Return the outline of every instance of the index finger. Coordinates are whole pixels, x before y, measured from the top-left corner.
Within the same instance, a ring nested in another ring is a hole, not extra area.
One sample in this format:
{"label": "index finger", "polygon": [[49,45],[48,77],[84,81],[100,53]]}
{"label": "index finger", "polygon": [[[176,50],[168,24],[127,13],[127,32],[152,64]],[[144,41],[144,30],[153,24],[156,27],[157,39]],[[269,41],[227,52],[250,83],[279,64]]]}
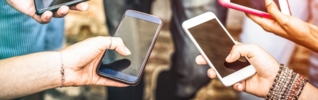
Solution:
{"label": "index finger", "polygon": [[289,28],[288,27],[289,24],[288,24],[291,19],[292,18],[288,15],[283,14],[279,9],[276,4],[273,0],[265,0],[266,6],[268,12],[274,19],[275,20],[283,27],[285,28]]}
{"label": "index finger", "polygon": [[198,55],[200,56],[197,56],[195,60],[197,64],[202,65],[208,64],[207,63],[205,59],[204,59],[202,55]]}
{"label": "index finger", "polygon": [[90,5],[86,2],[82,2],[75,5],[71,6],[70,7],[71,10],[84,11],[88,10],[89,6]]}
{"label": "index finger", "polygon": [[126,47],[122,39],[118,37],[109,37],[110,39],[110,43],[108,44],[108,48],[106,49],[111,49],[116,51],[117,52],[122,55],[130,55],[131,54],[130,50]]}

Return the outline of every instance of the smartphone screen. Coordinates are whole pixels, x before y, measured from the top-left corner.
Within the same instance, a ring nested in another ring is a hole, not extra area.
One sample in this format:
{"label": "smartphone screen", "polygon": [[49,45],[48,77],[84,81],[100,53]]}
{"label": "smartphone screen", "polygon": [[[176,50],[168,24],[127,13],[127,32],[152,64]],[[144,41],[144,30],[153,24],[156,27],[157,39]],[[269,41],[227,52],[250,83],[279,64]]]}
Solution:
{"label": "smartphone screen", "polygon": [[138,78],[140,75],[142,70],[146,63],[152,49],[152,44],[156,37],[155,35],[159,32],[160,28],[160,24],[133,17],[134,16],[124,16],[120,24],[117,29],[116,34],[115,32],[115,37],[121,37],[126,46],[127,47],[128,47],[131,52],[132,53],[128,56],[123,56],[117,53],[113,50],[107,50],[104,55],[101,61],[100,66],[98,69],[99,73],[106,76],[110,77],[131,82],[135,82]]}
{"label": "smartphone screen", "polygon": [[211,20],[205,22],[201,24],[188,29],[190,33],[200,47],[207,57],[208,61],[209,60],[220,75],[223,78],[251,64],[248,61],[245,57],[242,57],[238,60],[232,63],[227,63],[225,60],[226,58],[229,54],[232,48],[235,44],[222,27],[219,22],[215,19],[211,19]]}
{"label": "smartphone screen", "polygon": [[[267,12],[266,6],[265,4],[265,0],[230,0],[230,2],[236,4],[247,7],[262,11]],[[278,0],[274,0],[274,1],[278,7],[280,9]]]}

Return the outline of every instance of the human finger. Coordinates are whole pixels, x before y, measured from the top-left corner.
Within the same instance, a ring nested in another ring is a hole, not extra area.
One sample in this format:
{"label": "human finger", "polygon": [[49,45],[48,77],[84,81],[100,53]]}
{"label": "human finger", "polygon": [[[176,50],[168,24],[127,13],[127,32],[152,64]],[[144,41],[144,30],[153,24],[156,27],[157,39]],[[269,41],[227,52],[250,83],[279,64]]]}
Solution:
{"label": "human finger", "polygon": [[207,63],[205,59],[204,59],[202,55],[198,55],[200,56],[197,56],[195,60],[197,64],[202,65],[208,64]]}
{"label": "human finger", "polygon": [[209,68],[207,72],[209,77],[212,78],[216,78],[216,73],[214,69],[210,68],[210,70]]}
{"label": "human finger", "polygon": [[276,60],[275,58],[274,58],[268,53],[260,47],[258,45],[252,44],[237,44],[236,46],[235,44],[226,59],[226,61],[230,63],[235,61],[239,59],[239,58],[243,56],[248,58],[249,62],[253,65],[259,75],[264,75],[264,77],[271,76],[271,75],[267,73],[276,73],[276,72],[278,69],[279,64]]}
{"label": "human finger", "polygon": [[265,0],[267,11],[268,9],[268,12],[274,19],[275,20],[283,27],[286,29],[291,24],[289,24],[292,19],[292,17],[288,15],[282,13],[279,9],[276,4],[273,0]]}
{"label": "human finger", "polygon": [[130,55],[131,54],[130,50],[126,47],[122,39],[118,37],[110,37],[110,42],[107,49],[111,49],[116,51],[117,52],[122,55]]}
{"label": "human finger", "polygon": [[[226,61],[229,62],[233,62],[239,59],[239,58],[244,56],[248,58],[253,58],[255,55],[256,54],[260,52],[263,52],[260,54],[265,55],[265,53],[267,54],[264,50],[260,49],[262,48],[257,45],[253,44],[237,44],[233,46],[231,50],[229,55],[226,57]],[[266,57],[268,57],[267,55]]]}
{"label": "human finger", "polygon": [[98,82],[95,84],[93,85],[101,85],[108,86],[121,87],[125,87],[129,86],[129,85],[115,81],[102,77],[101,76],[99,81],[98,79]]}
{"label": "human finger", "polygon": [[84,11],[88,10],[89,6],[90,5],[86,2],[81,2],[81,3],[71,6],[70,7],[71,10]]}
{"label": "human finger", "polygon": [[51,11],[46,11],[40,16],[36,14],[31,15],[31,17],[37,21],[38,22],[44,24],[50,22],[51,18],[52,20],[53,14]]}
{"label": "human finger", "polygon": [[251,14],[247,14],[248,17],[263,28],[266,31],[274,33],[277,35],[284,37],[286,37],[287,33],[286,32],[280,25],[278,22],[272,19],[265,18],[257,16]]}
{"label": "human finger", "polygon": [[240,92],[244,91],[246,87],[245,86],[245,81],[239,83],[235,83],[233,86],[233,90],[234,88],[235,90]]}
{"label": "human finger", "polygon": [[65,16],[66,16],[69,11],[69,7],[67,6],[62,6],[54,13],[54,17],[61,18]]}

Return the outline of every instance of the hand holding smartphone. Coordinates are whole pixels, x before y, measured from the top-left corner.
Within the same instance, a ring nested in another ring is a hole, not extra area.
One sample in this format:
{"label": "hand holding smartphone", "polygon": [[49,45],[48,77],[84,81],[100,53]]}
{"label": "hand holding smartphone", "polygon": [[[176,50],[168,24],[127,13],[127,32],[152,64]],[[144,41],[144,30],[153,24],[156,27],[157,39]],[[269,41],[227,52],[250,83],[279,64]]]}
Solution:
{"label": "hand holding smartphone", "polygon": [[[268,14],[265,3],[265,0],[218,0],[218,1],[222,6],[234,9],[248,13],[263,17],[270,18],[272,17]],[[283,13],[289,15],[291,15],[291,12],[290,12],[288,0],[273,0],[281,11]]]}
{"label": "hand holding smartphone", "polygon": [[199,50],[202,55],[206,60],[209,66],[215,69],[217,74],[217,76],[222,83],[226,86],[230,86],[245,79],[250,77],[255,74],[256,71],[252,65],[251,65],[246,57],[242,57],[238,60],[232,63],[227,63],[225,60],[232,48],[235,44],[234,40],[217,18],[216,15],[211,12],[206,12],[208,13],[205,13],[185,21],[182,25],[183,28],[189,37],[195,45]]}
{"label": "hand holding smartphone", "polygon": [[136,11],[131,10],[127,10],[122,17],[121,21],[117,27],[114,36],[117,37],[121,37],[126,46],[132,53],[128,56],[123,56],[119,54],[112,50],[106,50],[103,56],[98,65],[97,70],[97,74],[104,77],[108,78],[127,84],[132,85],[136,85],[140,79],[148,59],[150,55],[160,30],[163,24],[162,20],[160,18],[147,14]]}
{"label": "hand holding smartphone", "polygon": [[36,10],[36,14],[40,15],[44,13],[46,11],[55,11],[62,6],[71,6],[77,4],[81,2],[87,1],[89,0],[34,0],[35,8]]}

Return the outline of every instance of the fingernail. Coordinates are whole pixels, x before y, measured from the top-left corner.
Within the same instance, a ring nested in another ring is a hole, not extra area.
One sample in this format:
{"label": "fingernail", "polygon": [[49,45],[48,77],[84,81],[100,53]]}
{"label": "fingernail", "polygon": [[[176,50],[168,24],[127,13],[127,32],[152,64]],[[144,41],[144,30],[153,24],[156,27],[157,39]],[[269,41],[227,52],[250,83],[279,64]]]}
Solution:
{"label": "fingernail", "polygon": [[131,54],[130,50],[126,47],[125,46],[125,51],[129,56]]}
{"label": "fingernail", "polygon": [[270,5],[272,2],[272,0],[266,0],[265,3],[266,1],[266,6]]}
{"label": "fingernail", "polygon": [[207,73],[208,77],[212,78],[211,77],[210,72],[211,74],[211,69],[208,69]]}
{"label": "fingernail", "polygon": [[230,54],[225,58],[227,59],[231,59],[232,58],[232,54]]}
{"label": "fingernail", "polygon": [[236,89],[240,91],[241,91],[240,86],[238,85],[236,85]]}
{"label": "fingernail", "polygon": [[208,71],[210,77],[211,77],[210,73],[213,73],[213,69],[210,68]]}

